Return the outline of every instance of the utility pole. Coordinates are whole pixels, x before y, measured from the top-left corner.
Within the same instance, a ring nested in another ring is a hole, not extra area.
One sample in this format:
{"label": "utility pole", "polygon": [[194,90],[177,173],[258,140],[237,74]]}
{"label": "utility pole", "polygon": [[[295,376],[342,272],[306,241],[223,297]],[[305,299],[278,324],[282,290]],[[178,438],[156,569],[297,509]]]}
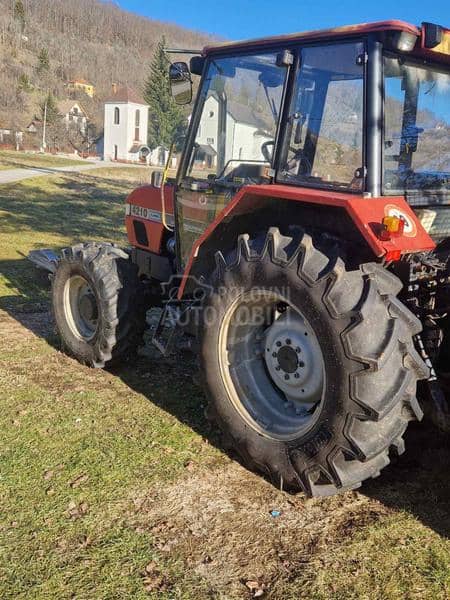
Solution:
{"label": "utility pole", "polygon": [[43,129],[42,144],[41,151],[45,153],[46,147],[46,129],[47,115],[48,95],[47,95],[44,107],[44,114]]}

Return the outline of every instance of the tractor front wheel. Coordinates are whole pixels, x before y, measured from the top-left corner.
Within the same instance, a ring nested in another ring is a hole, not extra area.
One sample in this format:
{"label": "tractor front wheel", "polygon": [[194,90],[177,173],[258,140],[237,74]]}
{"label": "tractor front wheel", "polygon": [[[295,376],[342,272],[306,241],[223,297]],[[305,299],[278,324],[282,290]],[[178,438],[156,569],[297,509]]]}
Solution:
{"label": "tractor front wheel", "polygon": [[249,467],[266,472],[278,486],[312,495],[327,495],[358,487],[363,480],[376,476],[389,462],[390,451],[403,452],[403,433],[409,421],[423,416],[415,396],[417,380],[428,376],[428,370],[413,346],[413,336],[420,331],[420,323],[396,297],[401,288],[401,282],[378,264],[367,264],[354,271],[347,271],[343,262],[335,252],[317,249],[308,234],[281,235],[277,228],[262,236],[240,236],[236,249],[225,257],[220,253],[216,254],[217,267],[210,282],[212,290],[204,303],[201,339],[201,365],[210,402],[208,412]]}
{"label": "tractor front wheel", "polygon": [[81,362],[90,366],[100,368],[117,362],[129,356],[137,347],[141,340],[145,324],[145,310],[142,286],[138,278],[136,265],[132,263],[127,253],[112,244],[88,243],[77,245],[64,250],[53,280],[52,289],[52,303],[56,326],[64,347]]}

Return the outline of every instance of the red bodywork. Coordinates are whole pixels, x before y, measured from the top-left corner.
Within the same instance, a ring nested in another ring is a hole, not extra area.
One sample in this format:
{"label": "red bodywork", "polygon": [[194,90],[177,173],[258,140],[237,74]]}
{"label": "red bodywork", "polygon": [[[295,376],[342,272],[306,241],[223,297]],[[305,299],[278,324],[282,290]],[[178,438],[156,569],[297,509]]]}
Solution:
{"label": "red bodywork", "polygon": [[[160,254],[162,249],[163,238],[165,230],[162,220],[162,202],[161,189],[149,185],[145,185],[134,190],[128,197],[126,201],[126,215],[125,222],[128,239],[131,245],[138,248]],[[168,218],[173,226],[174,200],[174,187],[169,185],[164,185],[164,192],[165,205]],[[138,243],[133,222],[136,220],[144,224],[148,240],[148,245],[143,245]]]}
{"label": "red bodywork", "polygon": [[[306,204],[317,204],[333,207],[343,208],[349,215],[357,228],[373,251],[375,256],[389,260],[397,260],[404,254],[435,249],[436,245],[423,227],[415,214],[403,197],[391,197],[369,198],[346,193],[331,192],[320,190],[275,184],[244,186],[212,223],[208,227],[195,243],[191,251],[190,257],[183,275],[183,279],[179,291],[179,299],[183,295],[185,285],[194,261],[200,247],[208,238],[221,221],[232,213],[236,215],[256,211],[260,199],[264,197],[276,198]],[[383,240],[380,235],[382,219],[390,214],[390,210],[395,210],[407,219],[409,226],[407,232],[401,236],[393,237],[389,240]]]}
{"label": "red bodywork", "polygon": [[[245,186],[239,191],[193,245],[180,288],[179,297],[183,295],[186,281],[200,247],[223,220],[229,216],[256,212],[259,204],[263,198],[275,198],[300,204],[317,205],[342,208],[346,211],[377,258],[389,260],[397,260],[404,254],[435,249],[435,244],[423,227],[414,212],[403,197],[391,197],[369,198],[359,195],[274,184]],[[155,253],[161,253],[164,230],[161,217],[161,190],[150,186],[144,186],[137,189],[128,197],[127,203],[131,207],[127,209],[126,226],[129,240],[132,245]],[[397,237],[393,236],[390,240],[381,239],[381,224],[384,217],[392,214],[403,215],[407,223],[404,233]],[[148,247],[137,243],[133,224],[134,219],[144,223],[149,241]],[[165,186],[165,201],[168,217],[173,220],[174,186]]]}

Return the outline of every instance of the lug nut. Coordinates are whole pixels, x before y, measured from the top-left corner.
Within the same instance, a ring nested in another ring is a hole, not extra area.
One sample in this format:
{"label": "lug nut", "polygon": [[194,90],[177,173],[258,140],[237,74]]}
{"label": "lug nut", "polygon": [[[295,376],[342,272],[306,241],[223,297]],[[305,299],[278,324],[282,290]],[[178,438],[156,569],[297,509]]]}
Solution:
{"label": "lug nut", "polygon": [[277,357],[277,353],[275,352],[273,352],[272,355],[273,358],[276,358]]}
{"label": "lug nut", "polygon": [[301,348],[300,347],[296,347],[295,350],[298,354],[299,353],[301,352]]}
{"label": "lug nut", "polygon": [[298,379],[300,376],[298,373],[295,373],[294,376],[294,378]]}
{"label": "lug nut", "polygon": [[277,341],[276,344],[277,347],[281,347],[281,345],[282,345],[280,341]]}
{"label": "lug nut", "polygon": [[291,339],[287,338],[289,339],[286,339],[286,343],[287,345],[291,345]]}
{"label": "lug nut", "polygon": [[284,378],[286,379],[284,380],[289,380],[290,378],[289,374],[285,374]]}
{"label": "lug nut", "polygon": [[276,366],[275,369],[276,371],[280,371],[281,369],[281,367],[280,366]]}
{"label": "lug nut", "polygon": [[306,364],[302,361],[299,362],[299,367],[304,367],[305,365]]}

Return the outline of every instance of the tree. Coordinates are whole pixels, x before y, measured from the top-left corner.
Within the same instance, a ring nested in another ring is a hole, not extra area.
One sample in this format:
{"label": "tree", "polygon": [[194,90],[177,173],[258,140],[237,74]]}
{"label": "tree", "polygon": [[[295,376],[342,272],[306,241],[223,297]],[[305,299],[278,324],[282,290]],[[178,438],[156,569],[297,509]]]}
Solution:
{"label": "tree", "polygon": [[49,92],[40,105],[40,113],[38,119],[41,125],[39,135],[42,135],[42,130],[45,122],[46,135],[45,135],[47,146],[54,149],[58,149],[65,143],[67,136],[67,128],[58,109],[57,102],[53,94]]}
{"label": "tree", "polygon": [[58,110],[57,103],[55,98],[50,91],[47,96],[44,100],[40,105],[40,120],[44,121],[44,118],[46,118],[47,125],[52,125],[60,121],[62,117]]}
{"label": "tree", "polygon": [[173,99],[170,92],[168,70],[169,63],[164,50],[166,38],[162,37],[157,46],[150,68],[150,72],[144,87],[144,98],[149,107],[149,116],[148,143],[151,148],[155,148],[159,145],[169,147],[172,142],[184,134],[186,126],[186,119],[182,111]]}
{"label": "tree", "polygon": [[49,71],[50,67],[49,56],[48,51],[46,48],[42,48],[38,56],[38,64],[36,68],[38,75],[41,75]]}
{"label": "tree", "polygon": [[92,149],[99,136],[95,124],[88,121],[84,127],[80,127],[80,125],[75,123],[70,125],[68,128],[67,135],[68,142],[73,149],[80,153],[89,153]]}
{"label": "tree", "polygon": [[18,85],[18,91],[21,92],[25,92],[27,93],[32,91],[32,86],[29,78],[27,74],[23,73],[19,76]]}

